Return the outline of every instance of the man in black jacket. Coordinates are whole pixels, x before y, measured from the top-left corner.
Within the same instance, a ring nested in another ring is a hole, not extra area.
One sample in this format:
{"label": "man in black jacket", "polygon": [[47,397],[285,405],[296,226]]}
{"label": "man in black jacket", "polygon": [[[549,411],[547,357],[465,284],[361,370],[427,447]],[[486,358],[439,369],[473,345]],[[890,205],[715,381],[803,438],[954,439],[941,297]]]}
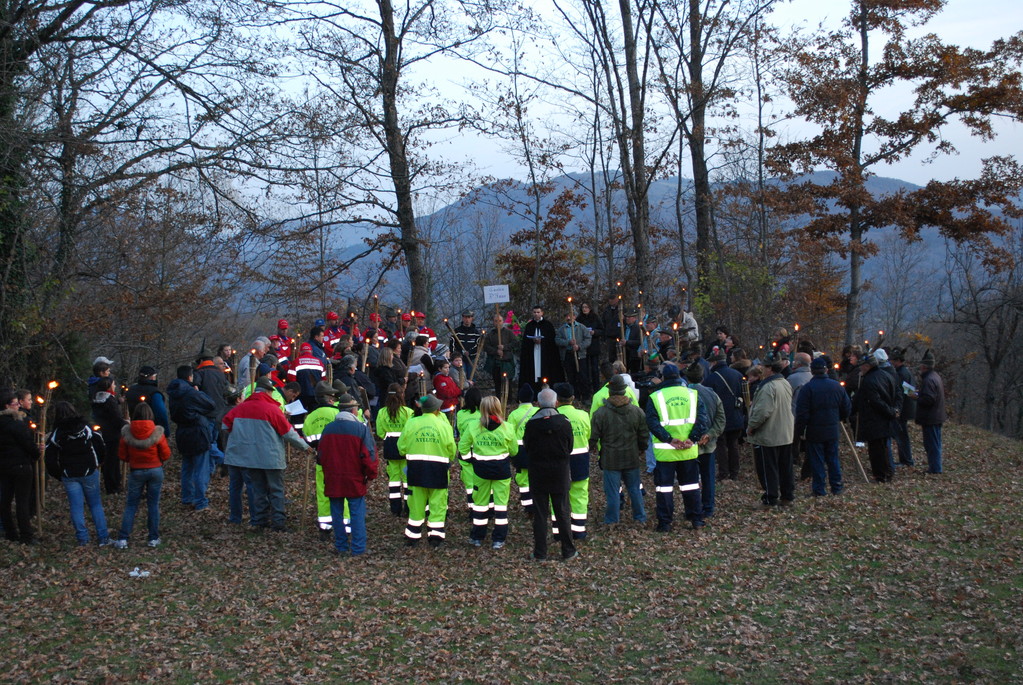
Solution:
{"label": "man in black jacket", "polygon": [[215,415],[216,406],[212,400],[193,385],[193,370],[189,364],[177,367],[177,378],[168,385],[167,392],[170,399],[170,416],[177,425],[175,436],[177,448],[181,455],[181,501],[183,505],[193,507],[197,511],[207,510],[209,503],[206,494],[211,474],[210,459],[211,436],[208,421]]}
{"label": "man in black jacket", "polygon": [[574,442],[572,426],[565,416],[557,412],[557,393],[548,388],[541,391],[538,398],[540,409],[527,421],[523,437],[523,447],[529,454],[530,489],[536,512],[533,516],[534,559],[543,560],[547,558],[547,517],[544,513],[553,509],[558,529],[565,532],[559,536],[563,560],[570,560],[578,555],[570,533],[569,492],[571,483],[570,460]]}
{"label": "man in black jacket", "polygon": [[892,436],[892,422],[901,406],[901,398],[893,376],[879,368],[877,360],[869,351],[858,361],[861,375],[858,389],[852,399],[852,411],[857,432],[857,439],[867,443],[872,474],[877,482],[890,482],[894,474],[888,455],[886,446],[887,442]]}
{"label": "man in black jacket", "polygon": [[739,440],[745,426],[745,408],[742,397],[742,374],[727,365],[724,352],[720,351],[711,357],[712,366],[710,374],[706,378],[703,384],[715,391],[720,399],[725,410],[726,422],[725,431],[719,439],[716,456],[718,467],[717,480],[737,480],[739,472]]}

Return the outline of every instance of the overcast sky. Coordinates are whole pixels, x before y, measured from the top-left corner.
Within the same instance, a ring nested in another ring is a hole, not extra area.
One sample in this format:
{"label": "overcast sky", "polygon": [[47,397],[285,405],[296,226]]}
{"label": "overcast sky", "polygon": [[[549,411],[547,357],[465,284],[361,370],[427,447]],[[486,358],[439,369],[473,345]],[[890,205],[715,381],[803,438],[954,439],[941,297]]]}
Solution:
{"label": "overcast sky", "polygon": [[[874,170],[878,175],[898,178],[919,184],[935,179],[945,180],[955,177],[969,177],[979,172],[981,159],[998,154],[1018,154],[1023,152],[1023,125],[1007,121],[999,125],[999,138],[993,142],[985,144],[969,136],[961,127],[951,126],[946,129],[946,137],[952,140],[961,152],[955,156],[943,156],[927,163],[928,150],[922,150],[914,157],[888,167],[879,167]],[[988,48],[993,40],[1023,29],[1023,0],[948,0],[945,10],[921,28],[913,30],[912,34],[935,33],[946,42],[980,48]],[[473,138],[463,133],[441,144],[441,149],[454,160],[469,157],[481,173],[501,178],[523,178],[524,172],[511,157],[501,152],[501,144],[497,141]],[[773,16],[773,21],[780,26],[800,26],[811,28],[821,23],[834,27],[850,9],[848,0],[793,0],[779,5]],[[779,131],[783,137],[796,137],[800,132],[795,128]],[[879,112],[884,102],[874,102]]]}

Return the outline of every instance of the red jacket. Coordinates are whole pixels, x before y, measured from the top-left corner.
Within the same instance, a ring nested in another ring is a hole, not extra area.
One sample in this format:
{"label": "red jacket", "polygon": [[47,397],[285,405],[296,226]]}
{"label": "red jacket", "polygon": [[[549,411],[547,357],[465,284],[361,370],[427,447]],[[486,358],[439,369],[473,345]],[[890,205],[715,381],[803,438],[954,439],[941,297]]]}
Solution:
{"label": "red jacket", "polygon": [[436,396],[443,401],[441,411],[446,412],[458,406],[458,399],[461,395],[461,390],[456,382],[448,375],[439,373],[434,376],[433,381]]}
{"label": "red jacket", "polygon": [[163,429],[150,420],[133,420],[130,424],[123,427],[118,452],[120,460],[127,462],[132,469],[143,469],[159,467],[170,458],[171,454],[169,445]]}
{"label": "red jacket", "polygon": [[367,493],[367,482],[377,477],[377,461],[375,453],[375,441],[369,428],[348,411],[343,410],[324,429],[317,447],[318,451],[318,463],[322,466],[324,486],[324,495],[329,498],[334,497],[363,497]]}

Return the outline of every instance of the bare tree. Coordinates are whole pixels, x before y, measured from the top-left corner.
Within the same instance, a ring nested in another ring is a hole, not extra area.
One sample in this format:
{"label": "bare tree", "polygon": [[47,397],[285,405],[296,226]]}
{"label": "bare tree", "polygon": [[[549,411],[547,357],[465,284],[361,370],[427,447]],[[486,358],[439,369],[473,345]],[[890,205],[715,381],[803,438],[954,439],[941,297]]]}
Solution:
{"label": "bare tree", "polygon": [[[1002,372],[1011,354],[1019,352],[1019,337],[1023,330],[1023,266],[1019,258],[1023,245],[1023,232],[1018,225],[1011,235],[1007,247],[1014,257],[998,268],[985,268],[972,252],[950,243],[946,243],[946,269],[947,291],[951,299],[951,312],[946,316],[939,317],[939,321],[952,327],[949,335],[965,339],[966,345],[957,349],[961,356],[967,351],[983,359],[983,412],[980,425],[992,431],[996,425],[996,406],[1000,396],[1014,393],[1011,387],[1000,387]],[[970,379],[964,385],[975,386]]]}

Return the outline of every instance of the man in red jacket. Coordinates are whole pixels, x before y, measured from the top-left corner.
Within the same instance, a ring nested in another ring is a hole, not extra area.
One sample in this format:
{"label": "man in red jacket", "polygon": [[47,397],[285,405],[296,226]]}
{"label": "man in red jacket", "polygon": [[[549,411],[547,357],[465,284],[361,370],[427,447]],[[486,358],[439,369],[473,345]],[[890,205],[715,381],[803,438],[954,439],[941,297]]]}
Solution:
{"label": "man in red jacket", "polygon": [[358,403],[350,394],[343,394],[338,399],[339,414],[324,429],[318,444],[318,463],[323,467],[324,493],[329,499],[332,519],[339,522],[344,519],[344,505],[347,500],[349,509],[351,536],[350,542],[344,525],[333,525],[336,554],[358,556],[366,553],[367,539],[365,518],[366,512],[365,496],[368,482],[377,476],[377,461],[375,453],[375,441],[369,428],[357,418]]}

